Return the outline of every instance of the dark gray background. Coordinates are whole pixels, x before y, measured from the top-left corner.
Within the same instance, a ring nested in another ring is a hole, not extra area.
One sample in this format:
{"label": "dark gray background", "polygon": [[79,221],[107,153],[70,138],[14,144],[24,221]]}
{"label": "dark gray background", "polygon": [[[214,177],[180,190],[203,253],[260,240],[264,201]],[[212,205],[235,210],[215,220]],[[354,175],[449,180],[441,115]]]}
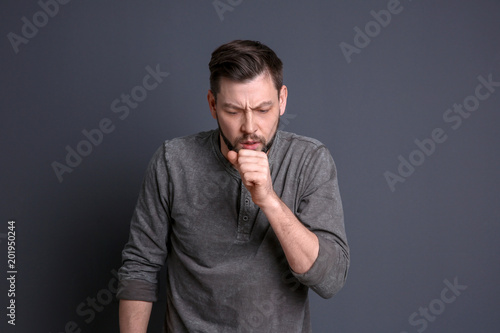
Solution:
{"label": "dark gray background", "polygon": [[[16,52],[7,35],[12,32],[22,37],[23,16],[31,22],[41,7],[36,1],[3,0],[0,6],[1,58],[1,215],[0,222],[1,302],[0,331],[21,332],[101,332],[117,332],[118,301],[108,301],[115,282],[112,271],[120,266],[121,250],[128,237],[128,224],[147,162],[163,140],[216,127],[206,103],[209,54],[219,45],[234,39],[258,39],[273,48],[284,62],[289,99],[282,129],[317,138],[327,144],[337,164],[352,262],[347,284],[333,299],[323,300],[310,293],[314,332],[497,332],[500,324],[499,244],[499,127],[500,86],[455,130],[442,118],[447,110],[475,93],[479,75],[500,82],[500,1],[459,1],[401,0],[398,13],[348,62],[341,51],[340,43],[354,44],[355,27],[361,28],[374,19],[370,12],[385,9],[391,1],[279,1],[221,0],[232,8],[219,16],[212,1],[69,1]],[[75,148],[84,137],[81,130],[96,128],[103,118],[109,118],[114,128],[60,183],[50,163],[65,163],[67,145]],[[442,128],[447,138],[392,192],[383,174],[387,171],[398,173],[399,155],[407,159],[418,148],[413,140],[430,138],[434,128]],[[142,84],[147,65],[171,73],[122,121],[110,108],[112,101]],[[7,325],[7,221],[16,220],[17,251],[16,326]],[[149,331],[159,332],[164,312],[163,300],[155,306]],[[447,281],[468,287],[455,293],[445,290],[449,305],[440,300]],[[418,309],[430,307],[437,315],[425,319]],[[97,299],[94,309],[87,303]]]}

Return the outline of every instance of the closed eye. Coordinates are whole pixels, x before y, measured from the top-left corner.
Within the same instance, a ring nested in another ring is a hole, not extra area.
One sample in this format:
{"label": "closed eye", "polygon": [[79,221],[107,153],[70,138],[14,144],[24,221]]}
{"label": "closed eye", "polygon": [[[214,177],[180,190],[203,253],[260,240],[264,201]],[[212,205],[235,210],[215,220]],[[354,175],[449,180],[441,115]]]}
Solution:
{"label": "closed eye", "polygon": [[231,115],[235,115],[238,114],[238,111],[233,110],[231,109],[232,110],[225,109],[224,112]]}

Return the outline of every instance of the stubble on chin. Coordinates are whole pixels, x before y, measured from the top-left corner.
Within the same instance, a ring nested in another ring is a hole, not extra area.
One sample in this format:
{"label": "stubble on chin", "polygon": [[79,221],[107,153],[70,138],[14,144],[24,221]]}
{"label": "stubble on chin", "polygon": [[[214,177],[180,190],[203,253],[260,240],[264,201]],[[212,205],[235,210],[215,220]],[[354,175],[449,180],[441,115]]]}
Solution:
{"label": "stubble on chin", "polygon": [[229,151],[234,151],[238,153],[242,148],[240,142],[250,141],[257,142],[261,145],[254,151],[261,151],[265,153],[269,151],[273,144],[278,130],[280,121],[279,120],[275,131],[268,143],[263,136],[253,135],[249,135],[238,137],[232,144],[229,140],[225,135],[221,128],[221,127],[219,122],[217,118],[217,122],[220,135]]}

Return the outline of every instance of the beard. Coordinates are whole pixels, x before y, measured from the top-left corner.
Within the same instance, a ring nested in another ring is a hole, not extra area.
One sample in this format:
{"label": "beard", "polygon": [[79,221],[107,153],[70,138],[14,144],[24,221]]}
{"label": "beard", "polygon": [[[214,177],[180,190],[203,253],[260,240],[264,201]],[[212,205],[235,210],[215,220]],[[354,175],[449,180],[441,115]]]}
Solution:
{"label": "beard", "polygon": [[271,147],[274,142],[279,126],[280,118],[278,118],[278,123],[276,129],[269,142],[262,136],[254,134],[244,135],[236,138],[232,144],[222,130],[219,122],[217,118],[218,128],[223,140],[227,147],[229,151],[233,151],[237,152],[242,148],[237,146],[239,143],[249,141],[256,142],[260,143],[261,147],[256,151],[261,151],[265,153],[269,151]]}

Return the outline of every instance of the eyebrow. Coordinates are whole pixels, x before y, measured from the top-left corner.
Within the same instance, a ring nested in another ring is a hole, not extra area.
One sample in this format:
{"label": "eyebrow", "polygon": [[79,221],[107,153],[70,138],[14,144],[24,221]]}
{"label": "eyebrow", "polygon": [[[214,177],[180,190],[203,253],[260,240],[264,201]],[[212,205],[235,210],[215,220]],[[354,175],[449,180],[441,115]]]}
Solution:
{"label": "eyebrow", "polygon": [[[222,106],[224,108],[228,108],[240,110],[244,110],[242,108],[234,104],[228,102],[224,102]],[[273,102],[271,101],[265,101],[253,108],[251,108],[252,110],[261,109],[261,108],[273,105]]]}

